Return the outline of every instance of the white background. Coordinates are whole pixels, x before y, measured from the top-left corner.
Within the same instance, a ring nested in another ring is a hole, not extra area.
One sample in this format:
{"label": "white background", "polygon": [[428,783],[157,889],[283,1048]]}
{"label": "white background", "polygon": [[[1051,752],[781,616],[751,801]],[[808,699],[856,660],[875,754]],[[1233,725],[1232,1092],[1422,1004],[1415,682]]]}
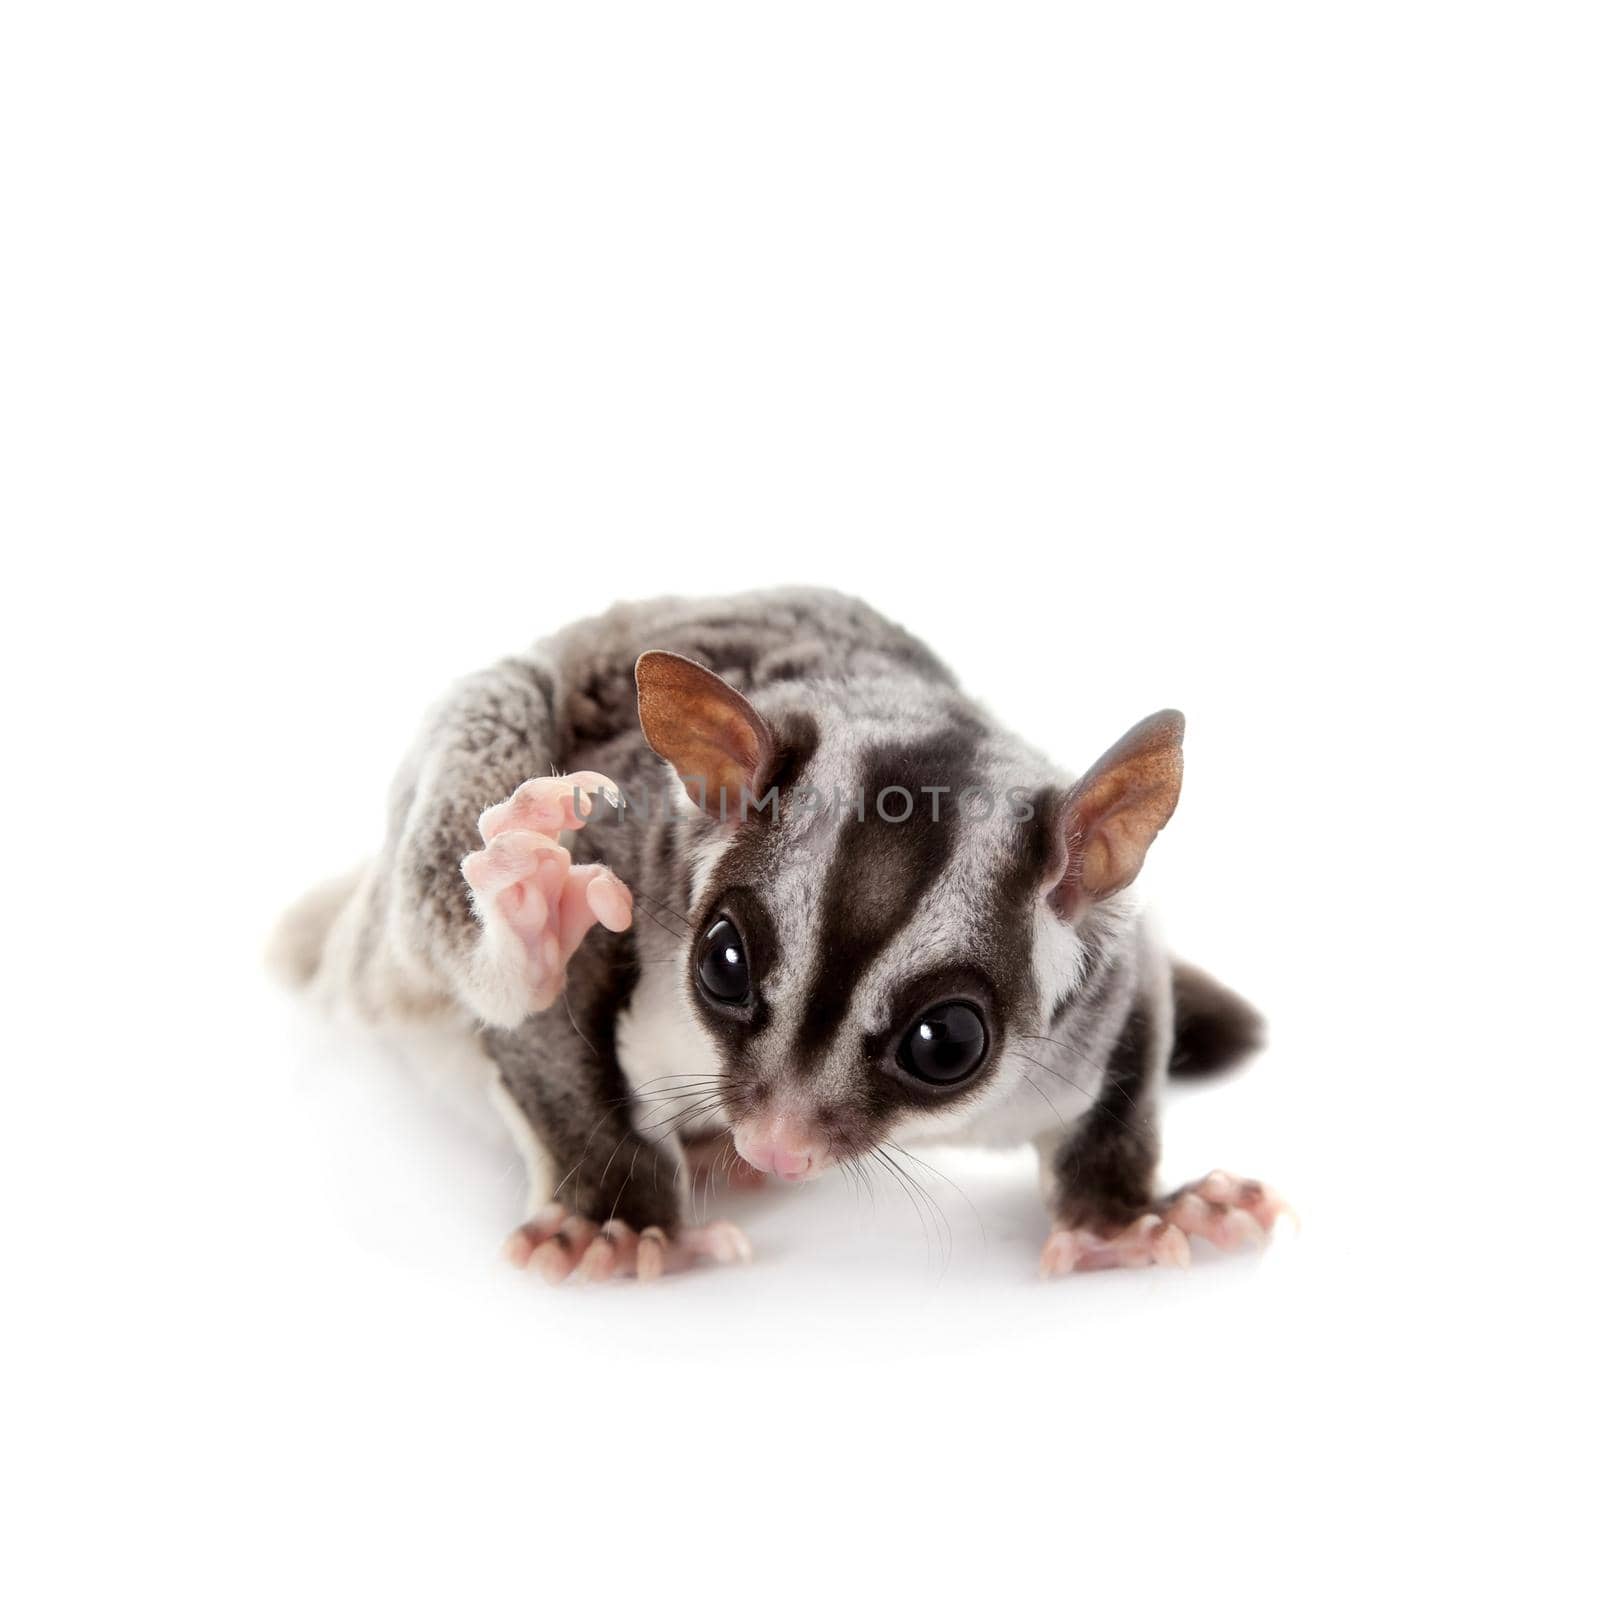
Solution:
{"label": "white background", "polygon": [[[1584,1576],[1593,1483],[1593,542],[1596,531],[1596,32],[1583,5],[652,6],[72,5],[8,8],[0,40],[9,1021],[3,1123],[8,1591],[232,1592],[946,1591],[1289,1592],[1468,1581],[1573,1590]],[[1284,1187],[1305,1220],[1262,1261],[1037,1284],[1043,1220],[1025,1161],[951,1162],[941,1256],[897,1191],[861,1208],[836,1184],[738,1206],[759,1261],[640,1290],[543,1291],[496,1260],[521,1201],[510,1150],[369,1040],[336,1035],[266,983],[257,955],[280,906],[376,845],[386,779],[425,703],[454,676],[619,597],[819,581],[857,590],[932,640],[997,712],[1074,766],[1161,704],[1190,714],[1188,789],[1147,875],[1173,942],[1263,1004],[1274,1042],[1249,1073],[1171,1106],[1168,1175],[1231,1165]]]}

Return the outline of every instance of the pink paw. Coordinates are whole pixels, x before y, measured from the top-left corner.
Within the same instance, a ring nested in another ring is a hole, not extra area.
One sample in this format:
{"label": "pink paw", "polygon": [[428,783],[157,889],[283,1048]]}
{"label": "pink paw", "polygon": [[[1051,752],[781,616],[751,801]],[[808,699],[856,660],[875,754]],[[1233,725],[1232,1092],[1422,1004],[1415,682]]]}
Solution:
{"label": "pink paw", "polygon": [[1188,1265],[1191,1256],[1187,1238],[1180,1228],[1152,1212],[1141,1217],[1121,1231],[1108,1237],[1087,1228],[1059,1228],[1052,1232],[1041,1253],[1040,1274],[1045,1278],[1071,1273],[1119,1266]]}
{"label": "pink paw", "polygon": [[1199,1237],[1226,1251],[1249,1246],[1264,1248],[1279,1217],[1288,1211],[1280,1197],[1262,1183],[1243,1180],[1220,1170],[1177,1191],[1157,1208],[1110,1237],[1088,1228],[1058,1228],[1049,1236],[1041,1256],[1040,1271],[1046,1277],[1106,1268],[1190,1264],[1190,1238]]}
{"label": "pink paw", "polygon": [[720,1264],[749,1263],[754,1254],[743,1231],[727,1220],[685,1229],[670,1237],[658,1226],[636,1230],[616,1219],[600,1224],[572,1212],[559,1203],[551,1203],[509,1237],[504,1252],[514,1266],[536,1270],[547,1282],[602,1282],[614,1277],[635,1276],[641,1283],[657,1280],[666,1272],[682,1270],[704,1259]]}
{"label": "pink paw", "polygon": [[1205,1238],[1221,1250],[1235,1250],[1245,1246],[1265,1247],[1279,1218],[1292,1213],[1279,1194],[1258,1181],[1242,1179],[1219,1169],[1197,1183],[1185,1185],[1165,1201],[1161,1209],[1165,1220],[1181,1229],[1185,1235]]}
{"label": "pink paw", "polygon": [[[512,1022],[552,1004],[562,991],[567,963],[590,928],[598,923],[617,933],[632,924],[632,897],[627,887],[603,864],[576,866],[556,835],[582,827],[597,802],[595,791],[616,786],[595,772],[525,781],[510,798],[484,811],[478,825],[486,847],[463,858],[462,871],[471,890],[474,909],[485,930],[482,979],[485,1012],[494,1020]],[[585,795],[581,810],[574,793]]]}

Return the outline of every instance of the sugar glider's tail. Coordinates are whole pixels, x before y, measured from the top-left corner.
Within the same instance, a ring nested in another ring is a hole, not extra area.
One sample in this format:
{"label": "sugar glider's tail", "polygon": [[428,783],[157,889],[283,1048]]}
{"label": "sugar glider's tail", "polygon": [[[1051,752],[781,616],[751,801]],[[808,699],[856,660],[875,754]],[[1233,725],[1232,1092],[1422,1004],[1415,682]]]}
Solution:
{"label": "sugar glider's tail", "polygon": [[1169,1072],[1174,1077],[1192,1078],[1210,1075],[1235,1064],[1259,1050],[1265,1039],[1265,1020],[1248,1002],[1199,968],[1182,962],[1173,962],[1175,1033]]}
{"label": "sugar glider's tail", "polygon": [[285,913],[270,938],[266,953],[267,967],[290,987],[303,988],[309,986],[321,968],[333,924],[354,896],[364,876],[364,868],[359,868],[311,889]]}

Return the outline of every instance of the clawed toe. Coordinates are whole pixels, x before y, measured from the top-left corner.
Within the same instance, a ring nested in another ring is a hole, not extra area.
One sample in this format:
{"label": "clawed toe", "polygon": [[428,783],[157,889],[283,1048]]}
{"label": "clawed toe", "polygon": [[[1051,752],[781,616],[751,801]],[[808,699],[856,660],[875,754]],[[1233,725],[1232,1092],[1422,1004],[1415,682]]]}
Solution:
{"label": "clawed toe", "polygon": [[1181,1229],[1153,1213],[1141,1217],[1120,1232],[1107,1236],[1086,1228],[1058,1228],[1047,1241],[1040,1259],[1040,1276],[1047,1277],[1122,1267],[1135,1268],[1154,1265],[1187,1266],[1190,1261],[1189,1241]]}
{"label": "clawed toe", "polygon": [[1190,1235],[1203,1237],[1222,1250],[1265,1247],[1279,1218],[1290,1213],[1282,1198],[1261,1182],[1242,1179],[1219,1169],[1198,1182],[1179,1190],[1166,1204],[1163,1214]]}
{"label": "clawed toe", "polygon": [[589,770],[577,773],[530,779],[521,784],[509,798],[487,808],[479,818],[479,832],[487,843],[506,832],[525,831],[551,836],[580,828],[591,817],[601,794],[617,792],[617,786],[607,777]]}
{"label": "clawed toe", "polygon": [[745,1233],[730,1222],[718,1221],[671,1236],[658,1226],[637,1231],[615,1218],[600,1225],[553,1203],[512,1234],[505,1247],[506,1258],[517,1268],[531,1271],[549,1282],[597,1283],[629,1276],[646,1283],[704,1260],[719,1264],[748,1263],[754,1255]]}
{"label": "clawed toe", "polygon": [[716,1221],[702,1227],[689,1229],[683,1236],[684,1246],[692,1256],[707,1258],[719,1264],[749,1264],[753,1259],[753,1251],[747,1237],[739,1227],[729,1221]]}
{"label": "clawed toe", "polygon": [[1188,1239],[1181,1229],[1169,1223],[1158,1228],[1151,1245],[1152,1264],[1185,1267],[1191,1263],[1191,1252]]}

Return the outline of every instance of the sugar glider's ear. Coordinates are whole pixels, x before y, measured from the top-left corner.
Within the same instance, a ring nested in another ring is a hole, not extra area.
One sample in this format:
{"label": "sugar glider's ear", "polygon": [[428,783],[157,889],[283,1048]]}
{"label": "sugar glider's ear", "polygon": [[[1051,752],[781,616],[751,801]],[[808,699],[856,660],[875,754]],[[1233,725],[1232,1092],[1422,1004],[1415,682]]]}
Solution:
{"label": "sugar glider's ear", "polygon": [[652,649],[637,660],[636,679],[641,727],[652,750],[672,765],[690,795],[709,814],[725,821],[741,817],[741,794],[760,800],[776,764],[776,741],[768,723],[743,696],[712,671],[676,653]]}
{"label": "sugar glider's ear", "polygon": [[1141,868],[1150,844],[1175,811],[1181,787],[1184,716],[1175,710],[1163,710],[1146,718],[1121,737],[1068,792],[1058,815],[1057,862],[1066,857],[1048,897],[1059,913],[1069,918],[1131,884]]}

